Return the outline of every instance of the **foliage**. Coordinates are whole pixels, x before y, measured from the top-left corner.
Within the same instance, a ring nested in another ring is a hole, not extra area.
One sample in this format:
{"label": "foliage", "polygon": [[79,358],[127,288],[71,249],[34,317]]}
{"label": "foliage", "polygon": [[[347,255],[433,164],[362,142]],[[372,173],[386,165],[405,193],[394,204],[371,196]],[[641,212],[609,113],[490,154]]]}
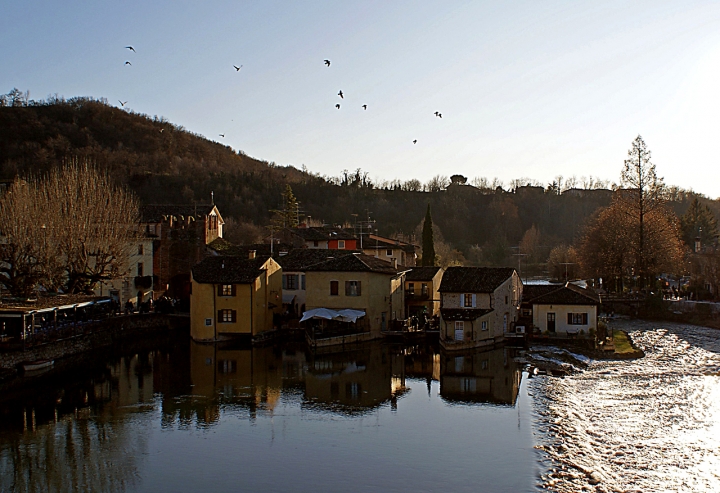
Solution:
{"label": "foliage", "polygon": [[432,219],[431,215],[430,204],[428,204],[422,231],[422,266],[434,266],[436,261],[436,256],[434,244]]}
{"label": "foliage", "polygon": [[579,271],[577,252],[574,247],[565,245],[558,245],[551,250],[548,259],[548,272],[551,279],[557,281],[564,281],[577,279]]}
{"label": "foliage", "polygon": [[718,234],[717,221],[712,212],[707,205],[701,205],[698,198],[694,197],[686,213],[680,219],[683,239],[687,245],[693,248],[694,244],[696,238],[700,238],[701,244],[705,245],[715,240]]}
{"label": "foliage", "polygon": [[124,274],[119,270],[127,254],[128,243],[136,236],[139,221],[138,202],[132,194],[112,183],[108,175],[98,171],[86,163],[74,161],[38,178],[16,179],[9,190],[0,200],[0,222],[5,239],[2,250],[2,282],[14,296],[29,296],[38,282],[52,291],[62,286],[66,291],[74,293],[90,291],[98,281],[117,277]]}

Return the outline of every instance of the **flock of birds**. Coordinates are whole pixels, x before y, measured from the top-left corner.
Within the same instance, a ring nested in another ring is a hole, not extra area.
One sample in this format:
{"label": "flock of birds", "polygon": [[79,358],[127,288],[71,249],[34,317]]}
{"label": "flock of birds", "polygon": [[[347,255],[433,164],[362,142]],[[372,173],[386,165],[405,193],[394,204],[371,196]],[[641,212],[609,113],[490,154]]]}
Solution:
{"label": "flock of birds", "polygon": [[[331,67],[331,62],[328,58],[322,61],[327,67]],[[233,68],[238,72],[243,68],[242,64],[238,66],[233,64]],[[442,119],[442,113],[435,111],[433,115],[441,119]],[[126,46],[125,48],[134,53],[136,52],[133,46]],[[123,108],[129,101],[125,101],[117,100]],[[342,99],[344,99],[344,94],[342,90],[340,90],[337,95]],[[129,60],[125,60],[125,66],[132,66],[132,64]],[[367,103],[360,106],[366,111],[368,107]],[[341,107],[341,103],[335,104],[335,108],[339,110]],[[223,132],[222,134],[218,134],[221,138],[225,138],[225,134]],[[413,144],[417,144],[417,138],[412,141]],[[161,129],[160,132],[161,132],[165,129]]]}

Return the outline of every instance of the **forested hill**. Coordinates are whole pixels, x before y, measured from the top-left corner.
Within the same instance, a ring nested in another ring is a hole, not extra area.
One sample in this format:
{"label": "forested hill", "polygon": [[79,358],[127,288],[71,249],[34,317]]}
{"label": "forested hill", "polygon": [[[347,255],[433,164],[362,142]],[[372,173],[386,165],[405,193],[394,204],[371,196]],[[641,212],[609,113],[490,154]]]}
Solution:
{"label": "forested hill", "polygon": [[[0,179],[44,171],[72,158],[88,159],[136,192],[143,203],[178,203],[207,202],[212,192],[224,218],[232,218],[242,226],[258,234],[249,224],[268,225],[271,210],[279,207],[285,186],[290,184],[304,215],[330,223],[354,222],[356,213],[361,220],[369,212],[381,234],[413,233],[424,218],[427,204],[431,204],[433,219],[447,243],[460,250],[470,262],[496,265],[515,261],[510,247],[517,246],[533,225],[539,234],[539,243],[547,247],[572,243],[580,232],[585,221],[596,209],[609,203],[611,194],[608,190],[571,190],[567,192],[539,187],[520,187],[513,191],[474,187],[459,181],[449,186],[425,187],[426,191],[399,183],[380,189],[359,170],[334,179],[255,159],[231,148],[208,140],[166,120],[133,113],[90,98],[58,99],[36,102],[21,99],[23,94],[15,93],[13,100],[6,94],[0,105]],[[688,204],[688,194],[679,193],[673,206],[678,214],[683,214]],[[409,182],[414,178],[412,169],[398,169],[395,173]],[[437,168],[447,169],[448,162]],[[717,201],[707,201],[714,208]]]}

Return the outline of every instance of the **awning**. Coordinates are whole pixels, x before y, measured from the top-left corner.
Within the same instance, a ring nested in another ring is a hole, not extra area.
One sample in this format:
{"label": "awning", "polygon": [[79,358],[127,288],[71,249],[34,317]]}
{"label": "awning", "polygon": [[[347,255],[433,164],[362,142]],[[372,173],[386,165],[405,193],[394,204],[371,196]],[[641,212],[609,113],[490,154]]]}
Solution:
{"label": "awning", "polygon": [[358,318],[365,316],[365,311],[349,309],[337,310],[322,308],[317,308],[311,310],[305,311],[300,321],[304,321],[313,318],[318,319],[337,320],[347,322],[356,322]]}
{"label": "awning", "polygon": [[283,294],[282,297],[282,303],[285,304],[294,304],[296,296],[297,295],[289,294]]}

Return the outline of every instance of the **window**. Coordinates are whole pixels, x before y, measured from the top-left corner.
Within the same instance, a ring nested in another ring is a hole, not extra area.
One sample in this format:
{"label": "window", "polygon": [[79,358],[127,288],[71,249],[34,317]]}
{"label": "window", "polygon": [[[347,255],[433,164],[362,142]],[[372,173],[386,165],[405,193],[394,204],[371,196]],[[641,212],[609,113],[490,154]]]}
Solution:
{"label": "window", "polygon": [[464,300],[463,301],[463,306],[466,307],[471,307],[473,306],[472,299],[472,294],[467,293],[463,295]]}
{"label": "window", "polygon": [[298,274],[283,274],[283,289],[292,290],[298,290]]}
{"label": "window", "polygon": [[218,319],[220,323],[232,323],[236,322],[236,310],[227,309],[218,310]]}
{"label": "window", "polygon": [[524,317],[531,317],[532,315],[532,310],[530,309],[522,309],[521,311],[521,315]]}
{"label": "window", "polygon": [[339,294],[339,281],[334,280],[336,281],[330,281],[330,295],[333,296],[338,296]]}
{"label": "window", "polygon": [[387,256],[391,257],[393,254],[393,250],[391,249],[387,249],[386,252],[386,256]]}
{"label": "window", "polygon": [[345,296],[361,296],[361,281],[345,281]]}
{"label": "window", "polygon": [[143,255],[144,253],[144,247],[141,243],[139,246],[138,244],[138,255]]}
{"label": "window", "polygon": [[508,304],[508,296],[505,296],[505,304]]}
{"label": "window", "polygon": [[212,318],[206,318],[205,321],[205,326],[212,326]]}
{"label": "window", "polygon": [[319,246],[318,241],[319,240],[314,240],[313,242],[313,246],[316,247],[318,247]]}
{"label": "window", "polygon": [[508,326],[508,314],[504,314],[503,317],[503,331],[506,332],[507,332]]}
{"label": "window", "polygon": [[408,289],[407,291],[410,296],[414,295],[414,283],[408,283]]}
{"label": "window", "polygon": [[345,241],[343,240],[338,240],[338,249],[345,249]]}
{"label": "window", "polygon": [[233,284],[221,284],[223,285],[219,285],[218,294],[220,296],[235,296],[236,294],[235,285]]}
{"label": "window", "polygon": [[428,287],[427,283],[422,283],[421,288],[421,294],[424,296],[428,295]]}
{"label": "window", "polygon": [[464,321],[455,321],[455,340],[458,341],[462,341],[464,338]]}
{"label": "window", "polygon": [[144,268],[143,263],[139,262],[137,265],[137,276],[140,277],[144,276],[143,270]]}
{"label": "window", "polygon": [[488,325],[487,321],[482,321],[481,324],[481,330],[483,331],[487,331],[488,329]]}
{"label": "window", "polygon": [[568,313],[567,321],[568,325],[587,325],[588,321],[587,313]]}
{"label": "window", "polygon": [[306,290],[305,275],[303,274],[301,274],[301,288],[302,290]]}

